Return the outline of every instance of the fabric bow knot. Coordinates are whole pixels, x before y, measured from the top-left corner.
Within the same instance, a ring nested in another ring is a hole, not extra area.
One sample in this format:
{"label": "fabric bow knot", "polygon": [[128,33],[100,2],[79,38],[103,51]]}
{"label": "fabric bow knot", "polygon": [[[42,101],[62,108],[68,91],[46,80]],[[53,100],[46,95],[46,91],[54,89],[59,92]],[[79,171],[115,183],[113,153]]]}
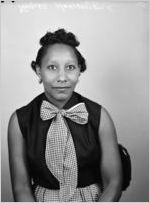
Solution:
{"label": "fabric bow knot", "polygon": [[69,201],[73,195],[77,186],[78,174],[77,160],[76,155],[74,143],[68,126],[66,121],[64,117],[66,117],[79,124],[86,124],[88,121],[88,113],[86,107],[84,103],[80,103],[66,110],[62,109],[59,109],[55,106],[47,101],[44,100],[42,103],[41,108],[40,114],[43,121],[44,120],[53,119],[47,133],[46,145],[45,156],[46,163],[48,168],[51,172],[57,179],[59,182],[60,188],[59,193],[60,201]]}
{"label": "fabric bow knot", "polygon": [[61,109],[59,110],[57,107],[50,103],[44,100],[41,106],[41,115],[40,113],[42,120],[46,120],[51,119],[56,116],[58,115],[56,114],[60,114],[65,117],[69,118],[73,121],[79,124],[86,124],[88,120],[88,113],[84,103],[79,103],[76,105],[67,110]]}

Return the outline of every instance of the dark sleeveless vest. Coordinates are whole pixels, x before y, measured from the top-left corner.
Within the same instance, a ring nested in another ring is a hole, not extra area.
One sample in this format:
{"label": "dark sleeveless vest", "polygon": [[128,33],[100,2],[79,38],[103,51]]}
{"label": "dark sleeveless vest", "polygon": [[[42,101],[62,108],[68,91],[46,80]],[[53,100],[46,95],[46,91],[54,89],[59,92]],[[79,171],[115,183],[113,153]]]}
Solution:
{"label": "dark sleeveless vest", "polygon": [[[78,103],[83,102],[85,103],[87,110],[89,114],[88,123],[84,125],[81,125],[74,122],[67,118],[65,118],[66,120],[72,135],[76,151],[77,160],[78,166],[78,187],[84,187],[94,183],[101,183],[100,170],[100,148],[98,138],[98,129],[100,121],[101,106],[98,104],[82,96],[75,92],[74,91],[69,101],[65,104],[64,109],[70,108]],[[53,189],[59,189],[59,182],[52,174],[49,170],[46,165],[45,156],[45,152],[46,140],[47,132],[51,123],[52,119],[44,121],[40,118],[40,107],[43,100],[48,100],[44,93],[42,93],[34,99],[27,105],[21,108],[16,110],[17,115],[20,128],[26,143],[27,154],[29,173],[34,186],[39,185],[46,188]]]}

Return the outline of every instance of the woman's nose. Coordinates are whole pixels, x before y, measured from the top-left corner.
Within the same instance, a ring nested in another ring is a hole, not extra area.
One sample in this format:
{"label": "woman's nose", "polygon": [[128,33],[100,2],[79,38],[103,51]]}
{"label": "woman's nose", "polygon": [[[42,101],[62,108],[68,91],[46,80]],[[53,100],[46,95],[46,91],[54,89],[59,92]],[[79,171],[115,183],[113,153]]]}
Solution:
{"label": "woman's nose", "polygon": [[64,70],[60,70],[59,73],[58,78],[58,82],[66,82],[67,81],[66,74]]}

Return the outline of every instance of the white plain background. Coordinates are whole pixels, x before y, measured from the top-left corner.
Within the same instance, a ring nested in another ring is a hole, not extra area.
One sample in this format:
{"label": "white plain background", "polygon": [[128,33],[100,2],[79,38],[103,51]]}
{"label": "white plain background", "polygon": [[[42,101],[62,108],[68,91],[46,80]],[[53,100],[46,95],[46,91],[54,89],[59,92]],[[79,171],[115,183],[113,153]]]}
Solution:
{"label": "white plain background", "polygon": [[53,31],[58,28],[64,28],[76,34],[81,44],[79,49],[87,61],[87,71],[81,75],[76,91],[106,107],[114,121],[116,128],[119,142],[127,148],[131,156],[132,164],[132,181],[130,186],[122,195],[121,201],[128,202],[144,202],[148,201],[149,183],[148,135],[148,1],[49,1],[52,3],[41,3],[38,1],[35,3],[24,1],[24,3],[5,4],[1,5],[1,96],[2,117],[1,128],[1,145],[1,189],[2,201],[8,202],[13,201],[12,194],[8,161],[7,132],[8,121],[10,116],[14,110],[26,104],[43,91],[42,85],[39,85],[36,76],[30,67],[30,62],[35,59],[37,51],[39,47],[38,40],[49,30]]}

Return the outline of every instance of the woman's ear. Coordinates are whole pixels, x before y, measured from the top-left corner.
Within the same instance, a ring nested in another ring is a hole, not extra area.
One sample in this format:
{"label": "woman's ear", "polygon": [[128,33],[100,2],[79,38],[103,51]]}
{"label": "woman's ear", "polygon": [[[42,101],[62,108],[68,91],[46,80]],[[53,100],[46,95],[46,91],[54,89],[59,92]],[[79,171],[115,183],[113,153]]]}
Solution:
{"label": "woman's ear", "polygon": [[40,68],[37,64],[36,67],[36,73],[38,77],[41,77],[41,73]]}
{"label": "woman's ear", "polygon": [[36,66],[36,73],[39,79],[39,83],[42,83],[41,73],[41,69],[37,64]]}
{"label": "woman's ear", "polygon": [[78,67],[80,70],[79,77],[81,73],[81,65],[78,65]]}

